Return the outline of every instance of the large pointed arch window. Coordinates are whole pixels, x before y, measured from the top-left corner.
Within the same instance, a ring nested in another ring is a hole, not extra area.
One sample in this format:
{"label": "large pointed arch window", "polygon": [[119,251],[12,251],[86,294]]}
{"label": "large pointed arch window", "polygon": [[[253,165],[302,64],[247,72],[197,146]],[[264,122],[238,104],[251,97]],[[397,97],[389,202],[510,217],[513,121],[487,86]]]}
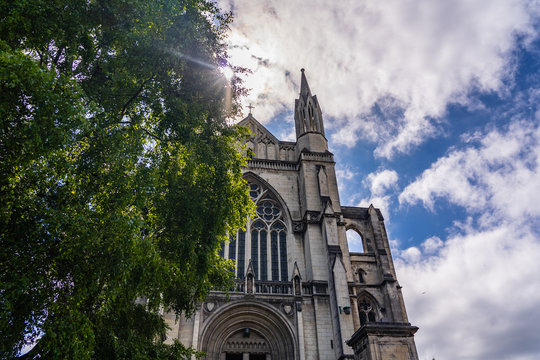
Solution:
{"label": "large pointed arch window", "polygon": [[288,281],[287,236],[287,229],[283,212],[281,205],[269,190],[256,183],[249,183],[249,192],[256,205],[256,214],[254,218],[249,220],[246,227],[247,231],[239,230],[229,243],[224,252],[225,257],[235,261],[238,278],[243,278],[249,261],[251,261],[256,280],[265,281]]}

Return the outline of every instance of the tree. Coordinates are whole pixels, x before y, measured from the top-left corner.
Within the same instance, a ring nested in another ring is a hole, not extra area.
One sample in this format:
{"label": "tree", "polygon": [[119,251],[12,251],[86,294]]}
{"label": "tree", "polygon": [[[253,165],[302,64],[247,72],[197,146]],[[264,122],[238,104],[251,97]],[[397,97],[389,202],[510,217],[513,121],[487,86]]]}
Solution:
{"label": "tree", "polygon": [[[236,99],[244,92],[237,80],[228,84],[218,68],[228,61],[223,41],[230,18],[208,0],[0,0],[0,193],[0,357],[98,359],[173,359],[191,354],[178,343],[167,347],[160,340],[167,330],[159,310],[168,309],[189,314],[210,289],[231,283],[231,265],[216,254],[227,235],[243,225],[251,204],[239,169],[244,161],[235,144],[242,132],[226,124],[226,118],[234,115],[238,108]],[[27,355],[18,355],[25,345],[37,343]]]}

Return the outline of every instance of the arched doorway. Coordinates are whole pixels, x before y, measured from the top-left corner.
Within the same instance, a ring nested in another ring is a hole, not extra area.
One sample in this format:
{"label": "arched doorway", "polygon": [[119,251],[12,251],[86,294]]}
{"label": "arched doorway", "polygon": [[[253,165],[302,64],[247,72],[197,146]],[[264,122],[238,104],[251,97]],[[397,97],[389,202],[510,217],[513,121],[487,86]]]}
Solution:
{"label": "arched doorway", "polygon": [[290,323],[279,310],[259,301],[250,300],[246,301],[241,300],[227,305],[213,313],[204,323],[200,341],[200,350],[206,353],[205,359],[211,360],[295,360],[297,352],[294,332]]}

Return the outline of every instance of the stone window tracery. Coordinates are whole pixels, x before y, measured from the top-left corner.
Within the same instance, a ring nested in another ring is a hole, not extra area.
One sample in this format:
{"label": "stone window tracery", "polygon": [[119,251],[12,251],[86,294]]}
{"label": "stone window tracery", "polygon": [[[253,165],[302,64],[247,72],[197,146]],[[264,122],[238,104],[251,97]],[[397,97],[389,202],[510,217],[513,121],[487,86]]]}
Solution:
{"label": "stone window tracery", "polygon": [[359,300],[358,307],[361,326],[365,325],[368,322],[376,322],[376,317],[375,308],[372,301],[365,297],[360,301]]}
{"label": "stone window tracery", "polygon": [[265,189],[259,184],[249,182],[249,194],[256,203],[256,213],[255,218],[249,220],[247,226],[248,231],[238,230],[236,236],[232,237],[224,257],[235,261],[237,278],[244,278],[247,264],[251,259],[255,280],[268,281],[288,281],[287,236],[287,228],[284,222],[284,216],[282,208],[278,201]]}
{"label": "stone window tracery", "polygon": [[259,197],[261,193],[261,189],[259,185],[257,184],[250,183],[249,186],[249,193],[252,198],[254,201]]}

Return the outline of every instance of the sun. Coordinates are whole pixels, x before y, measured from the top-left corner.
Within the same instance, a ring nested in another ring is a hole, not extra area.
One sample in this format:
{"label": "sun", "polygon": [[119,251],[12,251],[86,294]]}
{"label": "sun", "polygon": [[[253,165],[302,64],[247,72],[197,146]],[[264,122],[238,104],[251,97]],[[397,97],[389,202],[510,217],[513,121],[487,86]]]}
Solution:
{"label": "sun", "polygon": [[235,74],[234,75],[234,71],[230,66],[226,66],[222,68],[221,67],[221,72],[222,72],[226,79],[230,81],[233,77]]}

